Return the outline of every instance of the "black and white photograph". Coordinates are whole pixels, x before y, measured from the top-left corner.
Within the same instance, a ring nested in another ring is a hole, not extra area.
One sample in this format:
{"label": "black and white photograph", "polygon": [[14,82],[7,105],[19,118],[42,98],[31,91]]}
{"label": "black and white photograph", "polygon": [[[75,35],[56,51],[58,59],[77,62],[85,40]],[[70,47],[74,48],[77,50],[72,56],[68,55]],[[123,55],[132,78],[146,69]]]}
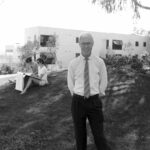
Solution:
{"label": "black and white photograph", "polygon": [[150,63],[150,23],[149,19],[150,13],[150,0],[0,0],[0,150],[150,150]]}

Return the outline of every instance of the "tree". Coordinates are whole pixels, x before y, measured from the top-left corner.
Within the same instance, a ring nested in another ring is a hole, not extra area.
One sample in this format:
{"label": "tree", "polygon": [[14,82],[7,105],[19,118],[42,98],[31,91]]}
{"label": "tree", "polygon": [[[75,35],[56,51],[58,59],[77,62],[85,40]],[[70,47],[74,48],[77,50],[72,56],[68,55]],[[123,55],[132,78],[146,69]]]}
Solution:
{"label": "tree", "polygon": [[20,57],[21,60],[23,60],[27,58],[28,57],[32,56],[33,54],[33,49],[34,47],[32,42],[30,41],[29,40],[26,44],[19,49]]}
{"label": "tree", "polygon": [[[120,11],[124,9],[128,4],[129,0],[92,0],[92,2],[94,5],[97,1],[108,13],[116,12],[114,11]],[[142,2],[142,0],[141,1],[139,0],[130,0],[131,7],[133,11],[134,15],[133,17],[136,18],[140,18],[140,14],[139,9],[140,8],[147,10],[150,10],[150,6],[145,6]]]}
{"label": "tree", "polygon": [[20,55],[20,59],[23,60],[27,58],[28,57],[32,57],[33,55],[35,60],[36,58],[35,59],[36,50],[37,52],[40,47],[39,41],[36,39],[36,36],[34,36],[34,41],[32,42],[33,41],[28,41],[24,46],[20,47],[18,51],[19,51]]}

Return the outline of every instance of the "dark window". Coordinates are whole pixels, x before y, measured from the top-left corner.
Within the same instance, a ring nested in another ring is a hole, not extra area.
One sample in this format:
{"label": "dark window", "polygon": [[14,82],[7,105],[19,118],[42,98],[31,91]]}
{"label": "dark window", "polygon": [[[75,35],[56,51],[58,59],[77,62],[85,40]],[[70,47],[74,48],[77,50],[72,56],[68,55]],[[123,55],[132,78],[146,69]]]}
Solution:
{"label": "dark window", "polygon": [[80,53],[76,53],[76,55],[75,53],[76,57],[80,56]]}
{"label": "dark window", "polygon": [[52,35],[40,35],[40,46],[45,47],[55,47],[55,37]]}
{"label": "dark window", "polygon": [[135,46],[139,46],[139,42],[137,40],[135,43]]}
{"label": "dark window", "polygon": [[76,37],[76,43],[79,43],[79,37]]}
{"label": "dark window", "polygon": [[41,52],[40,54],[40,58],[42,58],[44,60],[45,64],[55,64],[56,59],[56,55],[53,53],[54,54],[47,52]]}
{"label": "dark window", "polygon": [[146,47],[146,42],[143,42],[143,46]]}
{"label": "dark window", "polygon": [[109,40],[106,40],[106,49],[110,48],[109,47]]}
{"label": "dark window", "polygon": [[112,43],[112,49],[115,50],[122,50],[122,46],[123,44],[122,40],[113,40]]}

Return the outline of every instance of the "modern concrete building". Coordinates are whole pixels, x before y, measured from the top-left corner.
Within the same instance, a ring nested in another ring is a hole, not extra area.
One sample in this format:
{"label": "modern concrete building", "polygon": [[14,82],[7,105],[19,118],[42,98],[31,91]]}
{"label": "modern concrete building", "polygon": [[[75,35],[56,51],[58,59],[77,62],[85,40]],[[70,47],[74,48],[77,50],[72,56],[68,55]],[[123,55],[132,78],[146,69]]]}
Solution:
{"label": "modern concrete building", "polygon": [[0,55],[0,66],[4,64],[6,64],[10,66],[14,66],[14,64],[18,64],[20,60],[19,59],[17,49],[18,48],[13,45],[6,45],[5,48],[5,53],[2,55]]}
{"label": "modern concrete building", "polygon": [[[49,39],[51,40],[50,45],[52,44],[56,51],[57,56],[57,60],[62,63],[62,65],[66,67],[70,61],[71,60],[77,56],[80,55],[80,50],[78,42],[79,42],[79,37],[80,33],[85,31],[83,31],[66,29],[55,28],[47,27],[34,27],[30,28],[25,29],[25,42],[30,41],[35,41],[35,40],[39,42],[40,46],[39,50],[41,51],[47,49]],[[133,55],[135,54],[142,55],[149,52],[148,51],[150,46],[148,44],[149,40],[148,37],[131,34],[120,34],[110,33],[94,32],[90,31],[92,34],[94,38],[94,42],[93,53],[98,56],[103,57],[105,58],[106,54],[114,54],[129,55],[129,54]]]}
{"label": "modern concrete building", "polygon": [[12,64],[19,63],[20,60],[19,59],[18,55],[17,46],[15,45],[6,45],[5,48],[5,58],[9,60],[7,61],[9,64],[14,63]]}

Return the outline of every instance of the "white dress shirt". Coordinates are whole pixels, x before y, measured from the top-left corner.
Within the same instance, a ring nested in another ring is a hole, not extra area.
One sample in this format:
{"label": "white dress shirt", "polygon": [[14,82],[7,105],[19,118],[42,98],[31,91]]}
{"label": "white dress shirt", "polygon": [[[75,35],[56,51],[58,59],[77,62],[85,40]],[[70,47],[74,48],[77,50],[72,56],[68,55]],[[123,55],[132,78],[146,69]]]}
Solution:
{"label": "white dress shirt", "polygon": [[[107,72],[106,67],[104,62],[101,58],[91,55],[89,58],[88,62],[89,64],[89,70],[90,94],[91,95],[99,94],[100,95],[105,95],[105,91],[107,86]],[[70,64],[69,63],[68,72],[67,80],[68,84],[68,87],[71,93],[72,96],[73,94],[74,93],[83,96],[84,94],[84,75],[85,59],[81,54],[80,56],[72,60]]]}

